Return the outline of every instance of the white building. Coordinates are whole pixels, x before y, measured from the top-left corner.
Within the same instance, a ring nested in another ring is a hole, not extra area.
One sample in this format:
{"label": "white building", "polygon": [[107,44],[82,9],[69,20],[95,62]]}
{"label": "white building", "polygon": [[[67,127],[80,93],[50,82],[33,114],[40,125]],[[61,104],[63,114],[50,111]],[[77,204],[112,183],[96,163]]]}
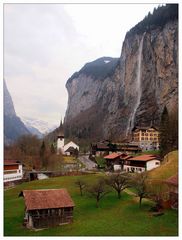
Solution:
{"label": "white building", "polygon": [[140,156],[132,157],[126,160],[123,167],[123,170],[129,172],[141,172],[148,171],[160,166],[160,160],[154,155],[142,155]]}
{"label": "white building", "polygon": [[67,150],[71,148],[77,149],[79,152],[79,146],[72,141],[71,141],[64,146],[64,151],[66,155],[70,155],[70,152],[68,151]]}
{"label": "white building", "polygon": [[7,183],[5,182],[10,182],[22,179],[23,177],[23,173],[22,164],[14,160],[5,160],[4,163],[4,182]]}
{"label": "white building", "polygon": [[71,141],[65,145],[64,144],[64,134],[62,121],[61,121],[58,134],[57,137],[57,154],[63,153],[61,154],[65,155],[63,154],[68,155],[70,155],[70,151],[69,153],[68,149],[73,148],[78,150],[79,152],[79,146],[72,141]]}
{"label": "white building", "polygon": [[58,134],[57,137],[57,154],[61,154],[60,153],[64,154],[64,137],[63,126],[62,121],[61,121]]}

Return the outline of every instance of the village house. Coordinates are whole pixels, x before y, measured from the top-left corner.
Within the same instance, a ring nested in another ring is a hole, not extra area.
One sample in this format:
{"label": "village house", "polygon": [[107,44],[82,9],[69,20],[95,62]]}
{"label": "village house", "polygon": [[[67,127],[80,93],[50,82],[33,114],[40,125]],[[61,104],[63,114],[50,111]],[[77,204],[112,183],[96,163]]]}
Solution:
{"label": "village house", "polygon": [[147,155],[142,155],[134,157],[131,157],[127,159],[124,163],[123,170],[129,172],[141,172],[148,171],[160,166],[160,161],[158,157],[154,155],[149,155],[149,154]]}
{"label": "village house", "polygon": [[178,175],[175,175],[171,177],[164,181],[165,184],[167,184],[169,191],[168,189],[169,194],[169,198],[170,204],[171,207],[177,209],[178,207]]}
{"label": "village house", "polygon": [[25,201],[25,210],[24,225],[28,228],[39,229],[46,228],[58,225],[70,223],[73,221],[73,213],[74,203],[66,189],[43,189],[41,190],[23,190],[19,195],[19,196],[23,196]]}
{"label": "village house", "polygon": [[8,185],[8,183],[13,182],[15,182],[22,179],[23,177],[23,168],[22,164],[18,161],[14,160],[5,160],[4,163],[4,181],[5,185]]}
{"label": "village house", "polygon": [[72,141],[71,141],[65,145],[64,146],[64,151],[65,155],[73,155],[76,149],[79,151],[79,146]]}
{"label": "village house", "polygon": [[126,144],[117,145],[117,150],[122,152],[126,154],[136,154],[141,152],[142,150],[137,144],[129,143],[124,143]]}
{"label": "village house", "polygon": [[91,154],[94,156],[105,156],[113,153],[114,152],[129,154],[135,154],[141,152],[142,150],[137,144],[129,143],[113,143],[109,141],[102,141],[104,142],[100,142],[91,144]]}
{"label": "village house", "polygon": [[119,170],[123,170],[123,167],[125,160],[129,158],[131,156],[126,155],[128,154],[120,153],[112,153],[104,157],[105,161],[106,160],[107,169],[110,170],[118,171]]}
{"label": "village house", "polygon": [[158,150],[159,148],[159,132],[157,128],[152,126],[148,127],[141,127],[137,126],[133,128],[132,133],[132,140],[135,144],[136,142],[140,148],[145,151],[150,150]]}
{"label": "village house", "polygon": [[91,154],[94,156],[104,156],[109,154],[110,152],[111,154],[111,149],[109,145],[109,142],[107,141],[102,141],[104,142],[92,143],[91,146]]}

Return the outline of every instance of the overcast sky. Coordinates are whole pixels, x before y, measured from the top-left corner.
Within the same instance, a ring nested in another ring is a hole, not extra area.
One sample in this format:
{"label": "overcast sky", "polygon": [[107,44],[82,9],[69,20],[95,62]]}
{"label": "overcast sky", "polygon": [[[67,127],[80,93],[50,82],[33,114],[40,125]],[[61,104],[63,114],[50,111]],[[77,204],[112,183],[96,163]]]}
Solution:
{"label": "overcast sky", "polygon": [[4,77],[13,100],[17,115],[31,117],[47,121],[58,126],[61,117],[64,117],[67,105],[67,92],[65,86],[67,80],[75,71],[79,71],[84,64],[103,56],[120,57],[122,45],[126,32],[144,18],[148,13],[153,11],[157,4],[56,4],[4,4]]}

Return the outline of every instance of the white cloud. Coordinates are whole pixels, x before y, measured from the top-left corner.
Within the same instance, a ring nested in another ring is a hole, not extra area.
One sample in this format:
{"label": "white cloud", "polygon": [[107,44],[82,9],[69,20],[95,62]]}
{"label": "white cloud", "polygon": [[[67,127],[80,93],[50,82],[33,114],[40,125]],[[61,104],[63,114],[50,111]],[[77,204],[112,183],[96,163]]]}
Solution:
{"label": "white cloud", "polygon": [[79,70],[84,64],[103,56],[119,57],[122,46],[122,42],[127,31],[141,20],[148,14],[148,11],[153,9],[155,5],[149,4],[144,5],[122,4],[72,4],[5,4],[4,13],[4,67],[5,79],[14,102],[17,114],[50,121],[55,124],[60,122],[60,119],[65,113],[67,101],[67,92],[65,88],[66,81],[74,72]]}

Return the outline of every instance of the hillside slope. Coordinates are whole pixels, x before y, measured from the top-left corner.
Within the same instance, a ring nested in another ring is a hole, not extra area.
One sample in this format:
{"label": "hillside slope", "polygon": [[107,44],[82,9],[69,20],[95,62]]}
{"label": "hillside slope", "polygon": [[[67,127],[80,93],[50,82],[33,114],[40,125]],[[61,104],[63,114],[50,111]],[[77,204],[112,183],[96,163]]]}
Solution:
{"label": "hillside slope", "polygon": [[178,152],[177,150],[169,153],[165,156],[163,161],[160,167],[154,169],[148,172],[149,176],[149,178],[153,179],[157,179],[164,180],[172,176],[177,174],[178,172]]}

